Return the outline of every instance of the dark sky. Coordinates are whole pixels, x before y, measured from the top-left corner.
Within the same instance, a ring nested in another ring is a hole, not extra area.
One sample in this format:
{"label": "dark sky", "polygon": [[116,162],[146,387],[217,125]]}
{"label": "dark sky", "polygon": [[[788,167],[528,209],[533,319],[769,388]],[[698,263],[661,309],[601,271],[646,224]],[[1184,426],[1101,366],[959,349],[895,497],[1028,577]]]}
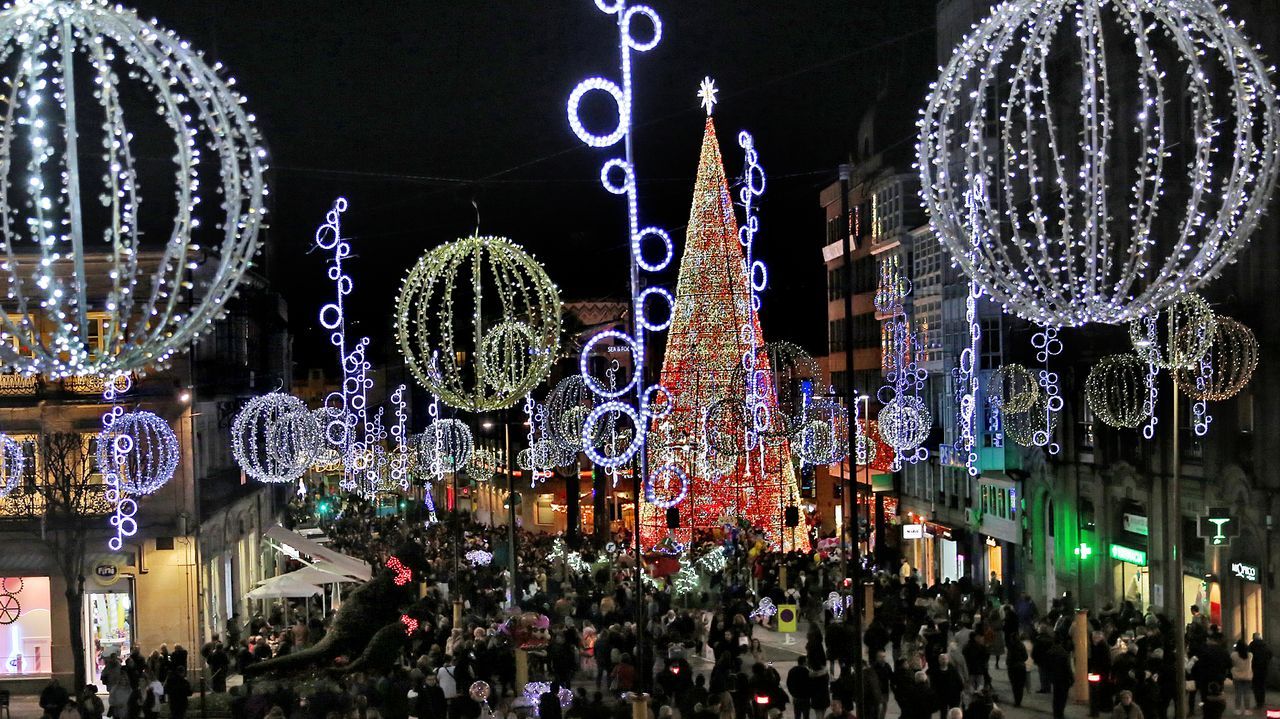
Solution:
{"label": "dark sky", "polygon": [[[565,101],[578,81],[594,73],[617,80],[617,28],[590,0],[404,2],[259,0],[230,2],[148,0],[136,6],[231,68],[267,140],[274,166],[271,273],[289,301],[296,338],[295,357],[302,366],[332,364],[314,318],[320,302],[331,295],[320,253],[308,252],[314,228],[338,193],[351,199],[344,223],[354,249],[356,333],[373,335],[375,347],[391,333],[391,304],[402,275],[425,249],[474,231],[478,203],[481,233],[507,235],[542,259],[567,300],[625,294],[624,204],[598,184],[599,167],[621,149],[596,150],[582,145],[566,125]],[[822,219],[817,196],[853,145],[860,117],[886,82],[894,99],[919,104],[934,61],[931,0],[653,0],[664,22],[662,43],[648,53],[634,54],[636,130],[633,135],[641,187],[642,222],[670,228],[681,249],[704,117],[695,94],[703,74],[714,76],[722,94],[715,113],[729,177],[741,172],[737,130],[752,130],[770,181],[761,211],[763,230],[756,247],[771,268],[764,318],[767,338],[798,340],[816,355],[825,352],[824,276],[820,254]]]}

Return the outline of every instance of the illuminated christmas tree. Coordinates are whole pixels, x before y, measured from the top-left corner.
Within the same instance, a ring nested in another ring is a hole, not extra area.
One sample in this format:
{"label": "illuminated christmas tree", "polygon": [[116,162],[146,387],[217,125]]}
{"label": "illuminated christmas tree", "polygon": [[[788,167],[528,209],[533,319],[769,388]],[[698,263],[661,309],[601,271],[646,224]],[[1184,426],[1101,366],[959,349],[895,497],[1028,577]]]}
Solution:
{"label": "illuminated christmas tree", "polygon": [[[799,492],[786,435],[764,437],[749,451],[744,437],[750,420],[744,410],[743,356],[764,345],[758,317],[750,309],[747,275],[735,214],[712,118],[707,119],[661,379],[672,400],[671,413],[653,422],[647,451],[649,475],[642,512],[642,541],[649,548],[671,535],[678,542],[688,543],[698,530],[715,529],[740,519],[766,532],[773,547],[808,549],[808,535],[803,520],[797,528],[785,527],[786,508],[799,506]],[[757,387],[771,413],[779,411],[766,355],[758,352]],[[709,445],[703,422],[709,411],[714,411],[719,440]],[[682,499],[678,504],[679,528],[668,530],[667,505]],[[735,451],[716,450],[732,444]]]}

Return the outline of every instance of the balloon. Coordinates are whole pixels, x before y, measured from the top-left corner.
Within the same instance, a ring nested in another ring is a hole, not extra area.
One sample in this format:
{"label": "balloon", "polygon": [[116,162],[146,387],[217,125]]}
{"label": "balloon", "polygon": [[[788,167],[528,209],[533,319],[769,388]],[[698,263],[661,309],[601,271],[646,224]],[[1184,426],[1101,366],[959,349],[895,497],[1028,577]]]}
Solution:
{"label": "balloon", "polygon": [[486,681],[480,680],[472,683],[469,689],[469,694],[472,699],[480,703],[486,703],[492,689]]}

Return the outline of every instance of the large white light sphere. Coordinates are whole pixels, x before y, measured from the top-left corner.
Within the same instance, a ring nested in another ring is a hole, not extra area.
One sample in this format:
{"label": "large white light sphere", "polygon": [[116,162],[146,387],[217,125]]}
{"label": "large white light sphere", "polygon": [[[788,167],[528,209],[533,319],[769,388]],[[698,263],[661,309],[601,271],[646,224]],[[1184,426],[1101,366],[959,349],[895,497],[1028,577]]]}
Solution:
{"label": "large white light sphere", "polygon": [[314,415],[300,399],[283,393],[271,393],[251,399],[234,418],[232,429],[232,453],[238,464],[247,475],[261,481],[271,483],[289,482],[300,478],[312,465],[323,445],[322,431]]}
{"label": "large white light sphere", "polygon": [[558,351],[561,322],[560,294],[538,261],[506,238],[472,236],[434,248],[422,256],[405,279],[396,302],[396,329],[399,346],[413,375],[422,386],[452,407],[478,412],[510,407],[546,378]]}
{"label": "large white light sphere", "polygon": [[55,377],[115,373],[162,365],[189,345],[225,308],[258,247],[258,235],[265,213],[265,150],[235,85],[180,38],[120,6],[94,0],[20,0],[0,11],[0,73],[6,109],[0,116],[0,352],[0,364],[17,372]]}
{"label": "large white light sphere", "polygon": [[959,46],[936,82],[923,113],[918,149],[923,198],[933,229],[966,274],[1007,311],[1048,326],[1074,326],[1092,322],[1119,324],[1148,315],[1219,274],[1245,244],[1257,225],[1275,185],[1280,154],[1278,102],[1266,63],[1240,29],[1208,0],[1013,0],[998,4]]}
{"label": "large white light sphere", "polygon": [[115,473],[116,485],[121,492],[134,496],[149,495],[161,488],[174,476],[179,460],[180,451],[176,434],[166,420],[151,412],[139,410],[118,415],[99,433],[96,456],[98,467],[105,473]]}

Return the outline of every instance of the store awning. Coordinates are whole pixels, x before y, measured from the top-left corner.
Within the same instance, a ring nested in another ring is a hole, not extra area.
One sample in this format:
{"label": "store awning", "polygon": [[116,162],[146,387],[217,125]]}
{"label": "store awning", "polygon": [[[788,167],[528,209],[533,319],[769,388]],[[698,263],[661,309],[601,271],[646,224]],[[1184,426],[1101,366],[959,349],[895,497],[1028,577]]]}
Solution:
{"label": "store awning", "polygon": [[270,578],[246,595],[249,599],[302,598],[318,595],[324,593],[321,588],[296,577],[294,572]]}
{"label": "store awning", "polygon": [[264,537],[310,558],[311,564],[327,572],[348,577],[357,581],[368,581],[372,576],[372,568],[365,562],[324,546],[320,543],[277,525],[266,530]]}
{"label": "store awning", "polygon": [[[358,581],[352,578],[337,572],[325,568],[319,565],[309,565],[280,576],[288,576],[308,584],[321,585]],[[259,585],[265,584],[275,578],[260,580]]]}

